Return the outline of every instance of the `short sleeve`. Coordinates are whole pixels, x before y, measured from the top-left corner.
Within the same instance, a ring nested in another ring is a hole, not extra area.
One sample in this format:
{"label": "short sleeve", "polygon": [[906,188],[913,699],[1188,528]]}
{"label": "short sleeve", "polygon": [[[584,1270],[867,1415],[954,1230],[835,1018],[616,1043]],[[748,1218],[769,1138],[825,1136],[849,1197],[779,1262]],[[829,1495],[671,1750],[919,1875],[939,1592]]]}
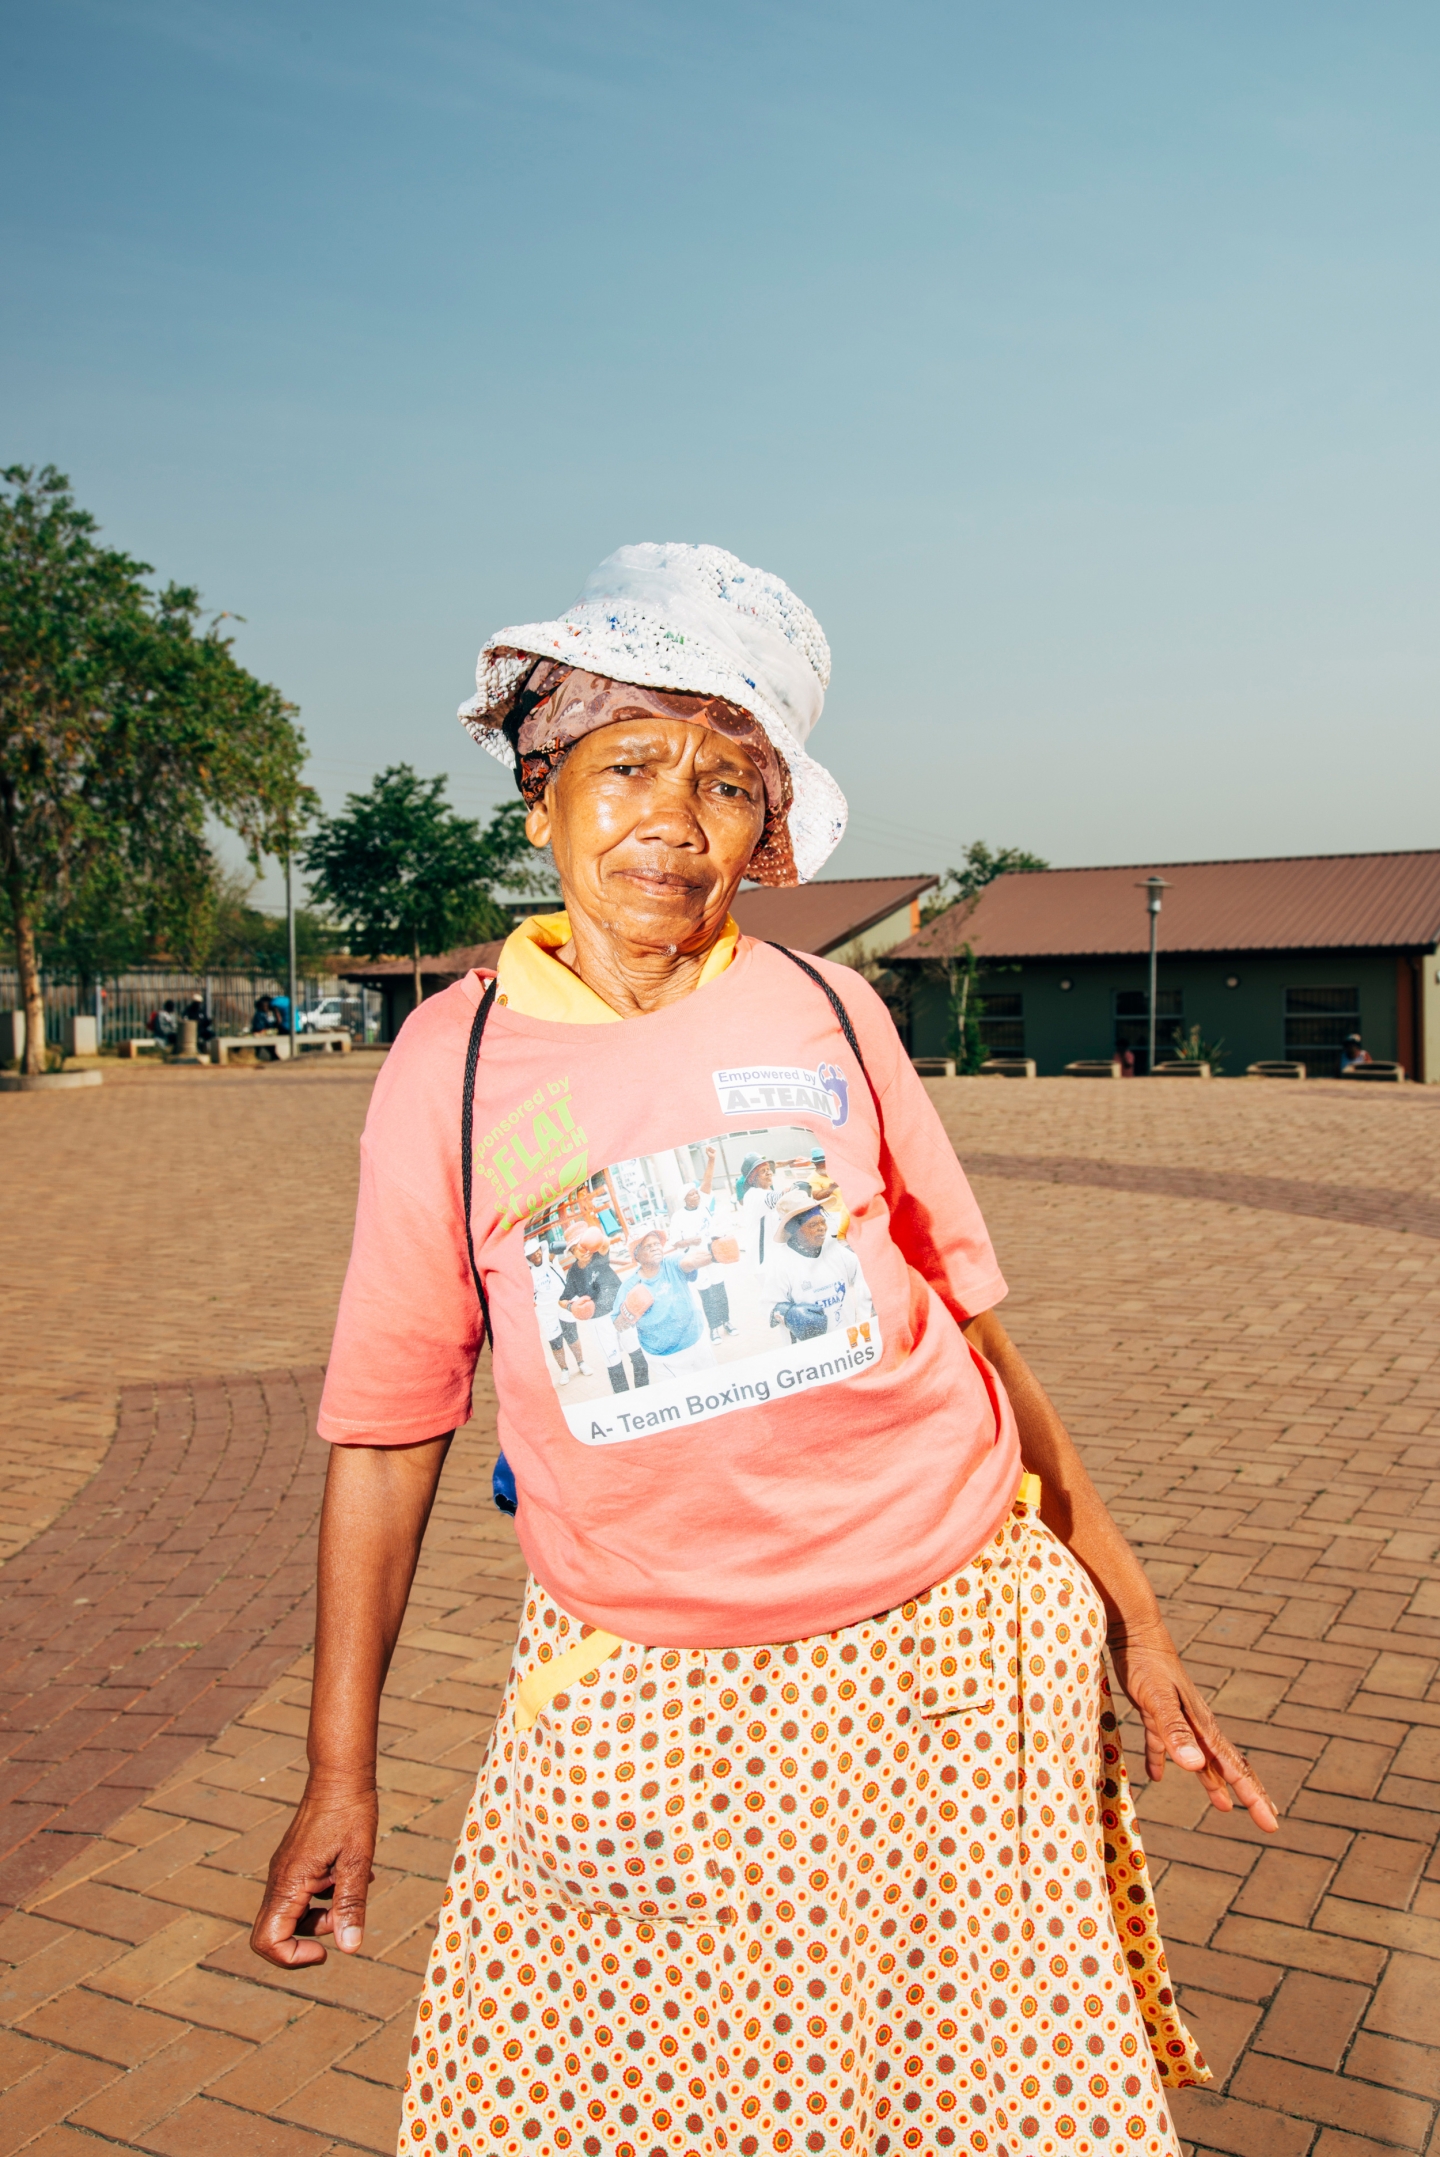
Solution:
{"label": "short sleeve", "polygon": [[465,1048],[474,1002],[464,981],[424,1004],[406,1021],[377,1081],[361,1143],[360,1184],[354,1235],[318,1421],[319,1435],[333,1442],[374,1446],[407,1444],[443,1435],[469,1420],[475,1363],[481,1343],[481,1317],[465,1244],[460,1181],[459,1119]]}

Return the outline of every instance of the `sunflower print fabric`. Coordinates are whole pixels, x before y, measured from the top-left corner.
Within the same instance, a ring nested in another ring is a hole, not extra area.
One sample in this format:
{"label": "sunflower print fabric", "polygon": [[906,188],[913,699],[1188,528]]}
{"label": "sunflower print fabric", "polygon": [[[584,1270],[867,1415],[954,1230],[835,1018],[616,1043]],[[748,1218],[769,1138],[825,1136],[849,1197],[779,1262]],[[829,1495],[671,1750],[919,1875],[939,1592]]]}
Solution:
{"label": "sunflower print fabric", "polygon": [[506,1699],[459,1843],[416,2024],[399,2157],[662,2157],[832,2157],[947,2150],[994,2157],[1179,2157],[1162,2089],[1209,2078],[1176,2012],[1103,1671],[1104,1614],[1089,1578],[1041,1522],[1019,1506],[966,1570],[897,1610],[811,1641],[721,1650],[622,1647],[518,1732],[513,1703],[519,1682],[573,1644],[582,1630],[531,1582]]}

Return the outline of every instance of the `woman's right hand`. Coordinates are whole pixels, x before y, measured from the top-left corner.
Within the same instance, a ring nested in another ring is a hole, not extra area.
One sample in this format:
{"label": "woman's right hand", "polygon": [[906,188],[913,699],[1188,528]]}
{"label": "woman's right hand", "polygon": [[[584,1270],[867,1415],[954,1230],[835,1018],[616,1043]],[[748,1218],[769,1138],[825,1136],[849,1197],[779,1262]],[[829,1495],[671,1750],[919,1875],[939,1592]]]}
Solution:
{"label": "woman's right hand", "polygon": [[342,1952],[355,1954],[361,1946],[379,1820],[375,1775],[378,1710],[383,1684],[399,1634],[421,1543],[451,1434],[391,1447],[332,1444],[319,1535],[316,1635],[309,1737],[310,1774],[302,1801],[272,1858],[266,1892],[250,1938],[254,1952],[282,1968],[322,1964],[327,1958],[317,1936],[329,1934]]}
{"label": "woman's right hand", "polygon": [[260,1957],[286,1969],[321,1963],[328,1959],[318,1935],[330,1935],[340,1951],[353,1955],[362,1945],[378,1823],[377,1795],[374,1786],[318,1786],[314,1777],[271,1860],[265,1896],[251,1932],[251,1947]]}

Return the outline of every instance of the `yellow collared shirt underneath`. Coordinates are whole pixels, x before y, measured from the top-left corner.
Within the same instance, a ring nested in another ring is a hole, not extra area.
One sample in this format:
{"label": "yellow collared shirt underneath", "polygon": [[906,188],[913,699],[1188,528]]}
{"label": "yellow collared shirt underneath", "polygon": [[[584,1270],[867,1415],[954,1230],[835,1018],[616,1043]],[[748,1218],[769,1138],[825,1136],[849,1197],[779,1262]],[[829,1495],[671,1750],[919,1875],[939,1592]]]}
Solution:
{"label": "yellow collared shirt underneath", "polygon": [[[505,941],[498,962],[498,1000],[523,1015],[572,1025],[620,1022],[621,1016],[554,955],[571,937],[567,912],[531,917],[520,923]],[[732,916],[727,918],[721,934],[705,961],[695,987],[703,987],[720,975],[733,960],[740,932]]]}

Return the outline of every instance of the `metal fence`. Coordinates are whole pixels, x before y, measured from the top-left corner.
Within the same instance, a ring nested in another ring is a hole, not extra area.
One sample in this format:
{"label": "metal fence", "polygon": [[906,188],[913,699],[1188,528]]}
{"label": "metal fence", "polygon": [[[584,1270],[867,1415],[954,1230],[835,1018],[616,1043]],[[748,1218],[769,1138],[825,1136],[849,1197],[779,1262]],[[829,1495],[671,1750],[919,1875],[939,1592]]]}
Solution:
{"label": "metal fence", "polygon": [[[63,1046],[66,1020],[78,1013],[94,1015],[101,1046],[150,1034],[152,1016],[169,1000],[180,1013],[197,998],[209,1015],[217,1034],[248,1033],[257,998],[285,994],[285,982],[278,975],[255,972],[223,971],[200,974],[176,970],[146,969],[130,971],[92,985],[48,976],[43,981],[47,1045]],[[301,1014],[328,998],[338,998],[341,1008],[335,1022],[365,1041],[379,1037],[380,998],[329,975],[298,978],[296,982]],[[17,969],[0,967],[0,1011],[21,1006]]]}

